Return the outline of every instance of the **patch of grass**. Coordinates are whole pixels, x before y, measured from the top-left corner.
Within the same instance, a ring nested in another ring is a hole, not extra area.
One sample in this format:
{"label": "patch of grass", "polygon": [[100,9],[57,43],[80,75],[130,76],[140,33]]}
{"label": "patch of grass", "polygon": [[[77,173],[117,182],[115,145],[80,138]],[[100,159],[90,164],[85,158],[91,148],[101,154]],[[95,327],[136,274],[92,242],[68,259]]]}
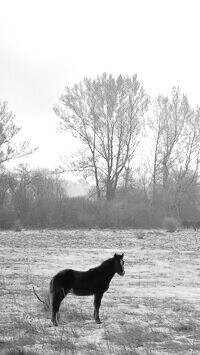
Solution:
{"label": "patch of grass", "polygon": [[114,343],[118,345],[127,347],[134,350],[136,348],[144,346],[148,341],[149,339],[149,332],[148,327],[140,325],[139,323],[133,323],[131,324],[127,324],[123,326],[120,330],[116,331],[115,332],[113,328],[111,332],[107,328],[104,339],[112,343]]}
{"label": "patch of grass", "polygon": [[39,354],[34,351],[30,350],[26,350],[22,348],[18,347],[12,349],[11,348],[5,351],[4,354],[5,355],[37,355]]}
{"label": "patch of grass", "polygon": [[[46,312],[50,311],[50,301],[49,290],[47,289],[40,291],[36,290],[36,289],[34,286],[35,292],[33,291],[34,294],[36,292],[37,295],[34,295],[38,300],[38,302],[40,302],[40,306],[41,304],[43,308]],[[41,299],[44,302],[42,302],[40,301]],[[37,297],[38,296],[40,299],[40,300],[38,298]]]}
{"label": "patch of grass", "polygon": [[[102,349],[101,351],[100,346],[93,342],[87,342],[87,349],[89,354],[98,354],[98,355],[102,354]],[[106,353],[104,352],[103,352],[104,354]]]}
{"label": "patch of grass", "polygon": [[190,320],[187,322],[180,322],[174,326],[174,329],[179,332],[190,332],[194,331],[194,325]]}
{"label": "patch of grass", "polygon": [[24,318],[19,318],[19,317],[15,319],[16,328],[19,332],[20,328],[21,330],[25,330],[28,333],[34,334],[38,334],[39,331],[40,333],[40,326],[39,328],[38,323],[34,324],[33,322],[26,318],[26,314]]}
{"label": "patch of grass", "polygon": [[[65,351],[66,354],[71,353],[76,353],[77,347],[76,349],[76,344],[74,340],[72,335],[68,332],[67,333],[67,337],[64,337],[64,335],[57,338],[52,339],[49,339],[48,344],[54,351],[59,354],[64,351]],[[66,332],[66,329],[65,330]]]}
{"label": "patch of grass", "polygon": [[136,235],[137,239],[140,239],[138,240],[143,239],[144,239],[145,235],[145,233],[141,232],[137,232]]}
{"label": "patch of grass", "polygon": [[89,320],[93,320],[93,316],[92,312],[91,315],[87,312],[85,312],[81,307],[77,309],[77,305],[74,305],[74,307],[67,305],[67,308],[60,311],[62,312],[61,316],[64,322],[69,323],[73,323],[75,322],[84,325],[85,321]]}

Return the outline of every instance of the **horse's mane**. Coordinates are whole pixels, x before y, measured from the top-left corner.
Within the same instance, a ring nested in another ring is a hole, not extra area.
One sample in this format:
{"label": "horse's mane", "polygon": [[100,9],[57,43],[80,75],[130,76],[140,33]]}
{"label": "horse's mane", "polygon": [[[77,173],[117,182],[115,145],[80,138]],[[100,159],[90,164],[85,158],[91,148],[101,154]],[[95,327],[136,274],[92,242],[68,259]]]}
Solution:
{"label": "horse's mane", "polygon": [[110,265],[113,260],[113,258],[110,258],[104,261],[98,266],[90,270],[96,270],[103,271],[106,267]]}

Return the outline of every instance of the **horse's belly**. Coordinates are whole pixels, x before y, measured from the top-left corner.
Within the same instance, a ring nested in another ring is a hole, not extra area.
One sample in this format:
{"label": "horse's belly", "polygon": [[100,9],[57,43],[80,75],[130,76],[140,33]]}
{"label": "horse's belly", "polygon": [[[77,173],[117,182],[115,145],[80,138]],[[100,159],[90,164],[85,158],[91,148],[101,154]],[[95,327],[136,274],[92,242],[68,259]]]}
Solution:
{"label": "horse's belly", "polygon": [[72,293],[78,296],[89,296],[94,294],[94,291],[86,289],[84,289],[72,288],[71,291]]}

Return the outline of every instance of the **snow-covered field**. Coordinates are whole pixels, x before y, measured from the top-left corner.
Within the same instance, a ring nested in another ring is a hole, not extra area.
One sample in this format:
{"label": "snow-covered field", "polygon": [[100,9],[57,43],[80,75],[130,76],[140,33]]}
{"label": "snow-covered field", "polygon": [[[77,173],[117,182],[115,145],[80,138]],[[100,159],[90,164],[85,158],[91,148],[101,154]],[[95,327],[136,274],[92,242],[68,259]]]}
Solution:
{"label": "snow-covered field", "polygon": [[[0,354],[42,355],[61,354],[152,354],[200,354],[200,232],[189,231],[179,231],[171,234],[161,230],[154,231],[132,230],[74,230],[72,231],[44,231],[0,232]],[[36,298],[32,290],[33,283],[41,297],[45,298],[49,282],[52,276],[63,268],[71,268],[83,270],[96,266],[108,258],[113,256],[115,252],[124,252],[125,268],[126,273],[124,277],[115,275],[111,282],[109,290],[104,294],[100,311],[102,324],[98,325],[93,321],[93,297],[76,297],[70,294],[63,302],[60,309],[61,318],[59,327],[52,327],[50,319],[50,314]]]}

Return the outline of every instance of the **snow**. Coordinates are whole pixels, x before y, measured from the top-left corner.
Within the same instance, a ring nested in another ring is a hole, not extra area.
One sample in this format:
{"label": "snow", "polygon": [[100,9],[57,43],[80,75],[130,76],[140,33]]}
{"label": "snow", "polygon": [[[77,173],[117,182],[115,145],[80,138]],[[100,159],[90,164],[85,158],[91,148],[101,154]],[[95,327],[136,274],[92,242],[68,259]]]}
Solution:
{"label": "snow", "polygon": [[[189,231],[179,231],[171,234],[161,230],[76,230],[60,231],[56,230],[32,231],[17,232],[10,231],[0,232],[0,349],[5,352],[16,347],[34,351],[38,354],[92,354],[123,354],[124,345],[127,350],[137,349],[138,354],[146,354],[149,348],[153,354],[179,354],[200,353],[200,260],[199,256],[200,242],[200,232]],[[60,270],[68,267],[80,270],[85,270],[98,265],[106,259],[113,256],[115,252],[124,252],[125,268],[125,277],[116,275],[111,282],[109,290],[104,294],[100,311],[100,316],[103,323],[98,326],[93,319],[93,297],[76,297],[72,295],[67,296],[60,308],[61,320],[58,328],[52,327],[49,312],[45,311],[32,292],[33,283],[41,297],[45,297],[51,277]]]}

